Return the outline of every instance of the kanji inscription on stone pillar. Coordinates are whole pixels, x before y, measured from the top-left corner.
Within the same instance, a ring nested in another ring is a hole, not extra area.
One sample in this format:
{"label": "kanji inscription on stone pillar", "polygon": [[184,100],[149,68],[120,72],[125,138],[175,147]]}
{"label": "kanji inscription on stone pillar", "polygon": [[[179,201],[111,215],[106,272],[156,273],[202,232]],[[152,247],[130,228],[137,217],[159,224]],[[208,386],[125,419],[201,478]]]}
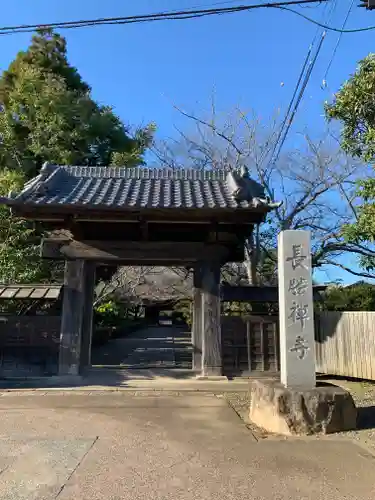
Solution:
{"label": "kanji inscription on stone pillar", "polygon": [[312,280],[311,251],[310,232],[301,230],[285,230],[278,235],[278,266],[279,300],[280,340],[280,378],[285,387],[306,390],[314,388],[316,384],[314,324]]}

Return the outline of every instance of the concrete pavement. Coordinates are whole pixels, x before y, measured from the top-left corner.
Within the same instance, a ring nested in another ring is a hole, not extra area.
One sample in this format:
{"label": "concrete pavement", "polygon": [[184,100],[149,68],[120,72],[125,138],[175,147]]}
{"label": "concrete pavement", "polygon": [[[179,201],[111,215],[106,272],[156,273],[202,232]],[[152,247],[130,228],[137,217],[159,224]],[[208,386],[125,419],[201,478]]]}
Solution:
{"label": "concrete pavement", "polygon": [[[157,392],[163,391],[190,392],[209,392],[217,394],[228,391],[243,392],[248,392],[252,378],[238,377],[230,380],[224,377],[203,380],[195,374],[192,370],[155,368],[141,369],[130,369],[122,368],[118,369],[92,368],[83,377],[79,377],[75,382],[62,380],[51,377],[41,377],[33,379],[9,379],[0,381],[0,390],[15,390],[43,392],[47,391],[72,391],[76,392],[109,391],[125,391],[132,392],[136,391]],[[270,373],[258,373],[255,377],[270,378]]]}
{"label": "concrete pavement", "polygon": [[167,393],[156,396],[140,392],[137,396],[126,392],[76,393],[55,394],[8,392],[0,396],[1,425],[0,430],[0,499],[26,500],[100,500],[139,499],[190,500],[232,499],[303,500],[369,500],[375,498],[374,457],[350,441],[327,439],[274,439],[257,441],[247,428],[225,401],[211,394],[185,394],[174,396]]}

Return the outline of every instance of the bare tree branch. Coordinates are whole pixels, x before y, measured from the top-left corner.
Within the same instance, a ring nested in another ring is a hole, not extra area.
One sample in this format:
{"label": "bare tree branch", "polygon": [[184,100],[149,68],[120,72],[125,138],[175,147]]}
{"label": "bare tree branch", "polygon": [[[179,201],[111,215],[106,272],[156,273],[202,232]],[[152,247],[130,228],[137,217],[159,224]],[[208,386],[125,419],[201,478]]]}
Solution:
{"label": "bare tree branch", "polygon": [[375,275],[367,272],[362,271],[360,272],[355,271],[349,267],[337,262],[338,261],[333,261],[329,259],[326,259],[324,263],[329,264],[338,267],[349,273],[358,277],[373,279],[375,278]]}
{"label": "bare tree branch", "polygon": [[[304,229],[312,231],[313,261],[316,267],[333,265],[345,270],[335,259],[346,252],[361,256],[372,256],[371,249],[345,242],[342,236],[342,227],[356,219],[356,180],[365,177],[366,167],[346,155],[339,149],[337,141],[330,131],[323,137],[314,141],[306,132],[300,136],[302,145],[282,155],[276,164],[268,161],[279,126],[275,120],[266,128],[254,114],[244,112],[237,108],[234,121],[228,114],[221,123],[213,100],[210,119],[206,119],[184,111],[177,106],[173,106],[177,112],[195,125],[195,131],[179,131],[179,139],[164,145],[169,163],[202,168],[231,168],[245,165],[264,186],[268,196],[284,203],[270,215],[267,221],[249,242],[250,248],[247,264],[252,281],[259,281],[259,274],[264,263],[272,262],[265,249],[275,249],[278,232],[283,229]],[[368,273],[355,270],[358,276],[373,277]]]}
{"label": "bare tree branch", "polygon": [[230,143],[230,144],[240,157],[244,153],[239,149],[234,141],[219,130],[218,130],[214,124],[215,123],[210,123],[195,116],[187,113],[182,110],[175,105],[172,106],[181,114],[186,117],[195,121],[200,124],[210,128],[213,132],[223,139]]}

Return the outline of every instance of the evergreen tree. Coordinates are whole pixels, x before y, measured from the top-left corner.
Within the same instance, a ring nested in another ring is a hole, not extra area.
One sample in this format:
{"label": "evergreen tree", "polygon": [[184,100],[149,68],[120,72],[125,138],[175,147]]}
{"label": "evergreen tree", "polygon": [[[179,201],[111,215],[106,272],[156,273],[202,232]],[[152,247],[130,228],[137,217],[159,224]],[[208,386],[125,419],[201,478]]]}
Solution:
{"label": "evergreen tree", "polygon": [[83,81],[77,70],[68,63],[66,39],[50,30],[42,30],[35,35],[27,51],[19,53],[0,79],[0,101],[1,105],[0,120],[0,167],[14,169],[22,169],[28,178],[35,175],[45,161],[57,164],[99,165],[120,164],[132,166],[142,163],[144,153],[151,141],[154,129],[153,125],[138,130],[134,137],[130,137],[129,131],[109,106],[98,105],[92,98],[90,86]]}
{"label": "evergreen tree", "polygon": [[[83,81],[77,70],[69,64],[67,57],[66,39],[50,30],[39,31],[33,38],[30,47],[24,52],[20,52],[0,78],[0,195],[6,196],[10,190],[19,191],[27,180],[35,176],[44,163],[87,165],[105,165],[113,164],[129,166],[142,164],[144,152],[151,143],[154,129],[153,125],[137,131],[134,137],[130,137],[128,130],[110,107],[97,104],[91,97],[89,85]],[[0,206],[0,283],[25,283],[61,280],[61,268],[59,264],[44,261],[38,256],[42,231],[28,222],[12,219],[8,208]]]}

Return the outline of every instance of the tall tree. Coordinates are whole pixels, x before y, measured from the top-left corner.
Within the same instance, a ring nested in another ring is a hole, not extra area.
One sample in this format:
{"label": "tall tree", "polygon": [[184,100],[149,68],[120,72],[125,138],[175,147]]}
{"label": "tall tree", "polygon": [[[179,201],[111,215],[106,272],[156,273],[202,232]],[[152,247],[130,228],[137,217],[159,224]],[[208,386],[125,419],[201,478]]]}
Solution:
{"label": "tall tree", "polygon": [[[341,134],[341,144],[344,150],[350,154],[359,157],[362,161],[371,163],[375,162],[375,54],[369,54],[366,58],[359,62],[356,72],[344,83],[336,94],[332,103],[326,105],[326,114],[329,119],[339,120],[343,126]],[[343,233],[347,241],[358,245],[362,250],[360,257],[360,262],[363,268],[369,272],[375,270],[375,171],[373,167],[364,178],[358,182],[357,199],[352,205],[355,213],[355,219],[352,224],[346,224],[343,228]]]}
{"label": "tall tree", "polygon": [[356,71],[341,87],[335,95],[333,102],[326,104],[326,114],[329,119],[335,119],[340,121],[343,126],[341,136],[341,143],[342,147],[345,151],[353,156],[359,157],[366,162],[371,162],[375,160],[375,103],[374,99],[375,93],[375,54],[370,54],[360,62]]}
{"label": "tall tree", "polygon": [[152,140],[154,125],[139,129],[132,138],[127,128],[109,106],[101,106],[92,99],[90,86],[83,81],[77,70],[68,63],[66,39],[48,29],[36,33],[27,51],[19,53],[0,79],[0,101],[1,105],[0,120],[0,166],[12,169],[23,169],[28,177],[34,176],[45,161],[58,164],[103,165],[115,164],[136,165],[143,162],[143,155]]}
{"label": "tall tree", "polygon": [[[152,140],[154,125],[138,129],[132,138],[128,129],[108,106],[101,106],[92,99],[89,85],[83,81],[77,70],[68,63],[66,41],[61,35],[48,30],[37,32],[26,52],[20,52],[0,78],[0,195],[6,196],[10,190],[19,190],[26,180],[36,175],[44,162],[59,164],[104,165],[114,164],[130,166],[142,163],[144,153]],[[12,219],[7,207],[0,207],[0,283],[22,283],[39,282],[61,279],[61,266],[42,261],[39,256],[41,229],[23,221]]]}
{"label": "tall tree", "polygon": [[[12,219],[9,208],[4,206],[0,206],[0,284],[25,283],[38,283],[59,280],[61,277],[62,266],[58,264],[53,264],[40,258],[40,239],[41,233],[31,224],[25,221]],[[10,190],[18,190],[23,186],[25,179],[24,175],[20,172],[8,170],[0,170],[0,196],[6,196]]]}
{"label": "tall tree", "polygon": [[374,178],[364,180],[359,183],[357,194],[360,201],[355,206],[356,214],[354,223],[344,225],[343,230],[343,234],[347,242],[355,244],[362,249],[359,262],[361,266],[368,273],[374,274],[375,268],[375,175]]}

